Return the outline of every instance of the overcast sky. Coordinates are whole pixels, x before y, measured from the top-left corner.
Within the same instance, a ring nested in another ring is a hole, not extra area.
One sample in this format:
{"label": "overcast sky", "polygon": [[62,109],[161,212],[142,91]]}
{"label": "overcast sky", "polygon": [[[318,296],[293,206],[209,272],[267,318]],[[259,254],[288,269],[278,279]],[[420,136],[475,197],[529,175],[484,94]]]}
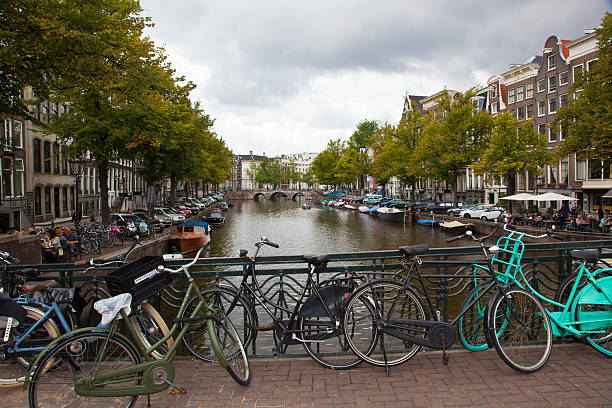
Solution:
{"label": "overcast sky", "polygon": [[192,95],[216,121],[214,128],[236,155],[252,153],[271,155],[322,151],[330,139],[348,139],[360,121],[368,119],[397,124],[401,115],[405,93],[427,96],[446,88],[464,91],[472,86],[485,84],[489,76],[506,71],[511,63],[524,63],[530,56],[541,54],[545,40],[552,34],[570,40],[580,37],[584,29],[598,26],[605,11],[612,10],[611,0],[548,1],[516,0],[509,2],[465,0],[429,1],[354,1],[174,0],[140,0],[145,15],[151,17],[156,26],[146,33],[166,49],[174,68],[198,86]]}

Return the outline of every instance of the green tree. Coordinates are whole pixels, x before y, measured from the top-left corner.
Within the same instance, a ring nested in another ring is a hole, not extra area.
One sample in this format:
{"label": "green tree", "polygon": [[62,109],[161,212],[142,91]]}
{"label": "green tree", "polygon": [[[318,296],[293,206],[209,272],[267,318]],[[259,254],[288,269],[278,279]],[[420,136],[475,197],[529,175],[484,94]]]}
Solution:
{"label": "green tree", "polygon": [[447,92],[438,100],[438,105],[442,115],[442,121],[431,121],[423,131],[423,135],[414,151],[413,168],[421,176],[443,181],[453,186],[453,200],[456,201],[457,195],[457,187],[456,182],[459,171],[472,163],[474,159],[480,157],[488,144],[489,137],[493,123],[490,114],[485,111],[475,112],[472,98],[476,92],[472,89],[464,93],[459,93],[453,97]]}
{"label": "green tree", "polygon": [[551,161],[551,156],[548,150],[545,136],[535,132],[532,121],[523,122],[513,118],[510,111],[497,116],[493,119],[494,125],[489,143],[481,158],[472,164],[476,174],[487,176],[488,180],[499,180],[504,179],[507,184],[508,196],[516,192],[516,175],[527,171],[531,174],[537,174],[540,168]]}
{"label": "green tree", "polygon": [[317,155],[313,161],[312,168],[316,178],[320,184],[324,184],[337,186],[340,181],[338,177],[337,165],[342,156],[342,153],[345,147],[345,143],[339,139],[337,140],[330,140],[325,150]]}
{"label": "green tree", "polygon": [[578,93],[579,97],[575,99],[571,97],[567,107],[561,107],[556,116],[556,125],[562,124],[567,130],[567,136],[557,154],[562,157],[575,153],[593,158],[598,158],[609,162],[612,158],[612,15],[607,11],[602,19],[602,26],[596,30],[598,37],[599,58],[592,69],[583,72],[582,77],[577,79],[572,88],[572,93]]}

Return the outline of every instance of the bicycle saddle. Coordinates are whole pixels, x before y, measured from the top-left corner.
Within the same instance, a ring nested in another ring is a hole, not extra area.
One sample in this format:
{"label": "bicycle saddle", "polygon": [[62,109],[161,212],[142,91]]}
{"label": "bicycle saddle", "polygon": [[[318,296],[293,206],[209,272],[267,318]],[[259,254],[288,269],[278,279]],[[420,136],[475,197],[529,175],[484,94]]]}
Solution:
{"label": "bicycle saddle", "polygon": [[428,251],[428,245],[426,244],[417,244],[419,245],[408,246],[404,246],[399,248],[399,252],[405,256],[409,257],[410,256],[416,255],[424,253]]}
{"label": "bicycle saddle", "polygon": [[317,267],[325,265],[329,260],[329,259],[328,255],[324,254],[322,255],[304,255],[303,258],[306,262],[313,265]]}
{"label": "bicycle saddle", "polygon": [[570,251],[570,256],[575,259],[578,259],[586,261],[596,261],[599,259],[599,255],[600,255],[599,249],[587,249],[583,250],[574,250]]}
{"label": "bicycle saddle", "polygon": [[25,292],[36,292],[48,287],[53,287],[57,286],[57,282],[54,280],[47,280],[49,281],[33,282],[27,282],[22,285],[22,290]]}

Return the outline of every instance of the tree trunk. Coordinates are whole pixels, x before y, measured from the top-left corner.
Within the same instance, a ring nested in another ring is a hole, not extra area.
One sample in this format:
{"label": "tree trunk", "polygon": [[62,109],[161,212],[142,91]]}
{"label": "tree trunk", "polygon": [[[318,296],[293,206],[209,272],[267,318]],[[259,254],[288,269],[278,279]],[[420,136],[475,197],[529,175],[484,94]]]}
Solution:
{"label": "tree trunk", "polygon": [[[514,173],[507,173],[506,176],[507,187],[506,191],[507,195],[514,195],[516,192],[516,174]],[[512,213],[512,201],[508,199],[508,206],[511,213]]]}
{"label": "tree trunk", "polygon": [[177,182],[178,181],[174,178],[171,178],[171,185],[170,200],[170,204],[174,204],[176,200]]}
{"label": "tree trunk", "polygon": [[458,171],[455,170],[453,173],[454,173],[454,180],[452,193],[452,197],[453,203],[455,207],[458,205],[457,194],[457,179]]}
{"label": "tree trunk", "polygon": [[101,209],[102,223],[105,225],[109,223],[110,210],[109,201],[108,175],[109,167],[109,162],[105,161],[99,162],[98,160],[97,164],[100,192]]}

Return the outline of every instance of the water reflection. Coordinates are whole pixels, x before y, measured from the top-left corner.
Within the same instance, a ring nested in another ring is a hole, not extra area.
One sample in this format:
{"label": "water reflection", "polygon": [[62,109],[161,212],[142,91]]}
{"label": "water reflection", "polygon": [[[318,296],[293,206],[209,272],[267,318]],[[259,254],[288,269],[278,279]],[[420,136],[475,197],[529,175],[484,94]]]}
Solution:
{"label": "water reflection", "polygon": [[228,210],[225,225],[214,229],[212,236],[210,256],[217,257],[237,256],[240,248],[248,249],[251,253],[254,249],[253,245],[262,235],[281,245],[279,250],[266,247],[262,255],[292,255],[380,250],[392,250],[404,245],[426,243],[431,247],[446,247],[446,239],[452,235],[439,229],[415,224],[405,224],[383,221],[374,216],[344,209],[337,209],[315,205],[309,210],[302,209],[300,201],[283,200],[256,200],[233,201],[233,207]]}

